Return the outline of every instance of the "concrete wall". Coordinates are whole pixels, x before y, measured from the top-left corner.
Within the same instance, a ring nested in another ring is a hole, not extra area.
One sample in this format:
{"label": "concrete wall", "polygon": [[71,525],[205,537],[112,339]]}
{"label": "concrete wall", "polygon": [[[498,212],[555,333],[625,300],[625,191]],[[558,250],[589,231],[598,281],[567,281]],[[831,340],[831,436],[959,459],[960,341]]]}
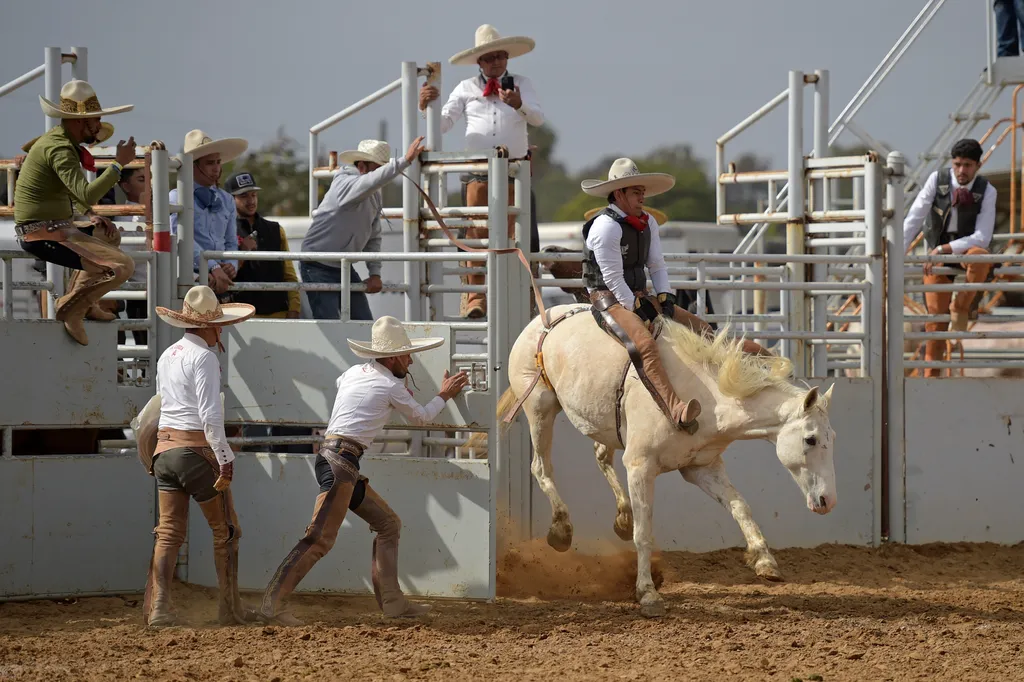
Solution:
{"label": "concrete wall", "polygon": [[[838,504],[829,515],[819,516],[807,510],[803,496],[788,472],[778,461],[773,445],[763,440],[732,443],[723,456],[732,482],[749,503],[755,519],[771,547],[809,547],[824,543],[871,544],[874,507],[873,475],[876,464],[871,442],[872,404],[870,379],[837,379],[829,417],[837,435],[834,455]],[[632,543],[619,540],[612,529],[616,508],[613,493],[597,467],[591,440],[579,434],[562,414],[557,420],[553,461],[555,482],[569,509],[575,532],[574,545],[581,549],[632,549]],[[706,551],[744,545],[742,534],[729,512],[673,471],[656,478],[654,514],[656,544],[662,550]],[[551,516],[549,501],[534,482],[532,494],[534,537],[545,537]],[[615,457],[615,467],[624,486],[626,477],[619,450]]]}
{"label": "concrete wall", "polygon": [[977,542],[1016,543],[1024,541],[1024,505],[1021,501],[1021,489],[1024,482],[1024,382],[1014,379],[985,378],[923,379],[906,379],[906,514],[907,542],[912,543],[972,541]]}
{"label": "concrete wall", "polygon": [[108,323],[86,322],[85,326],[91,343],[84,347],[71,340],[60,322],[45,320],[26,320],[0,324],[0,357],[5,358],[3,374],[0,380],[3,401],[0,407],[0,425],[123,425],[128,423],[153,395],[153,389],[117,386],[116,326]]}
{"label": "concrete wall", "polygon": [[0,598],[107,593],[137,593],[144,590],[152,551],[155,520],[155,487],[136,457],[91,455],[82,457],[63,456],[0,458]]}

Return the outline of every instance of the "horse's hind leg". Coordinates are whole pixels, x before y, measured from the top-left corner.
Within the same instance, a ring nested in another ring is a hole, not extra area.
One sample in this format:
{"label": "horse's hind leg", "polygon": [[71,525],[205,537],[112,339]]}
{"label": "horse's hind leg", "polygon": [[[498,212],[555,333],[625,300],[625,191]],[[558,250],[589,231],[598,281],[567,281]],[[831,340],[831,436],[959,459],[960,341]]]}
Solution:
{"label": "horse's hind leg", "polygon": [[530,430],[534,449],[531,467],[531,471],[539,486],[549,500],[552,508],[552,520],[546,540],[550,546],[560,552],[567,551],[572,544],[573,528],[569,518],[568,509],[558,492],[553,481],[553,467],[551,461],[554,422],[558,409],[539,409],[540,405],[534,402],[531,406]]}
{"label": "horse's hind leg", "polygon": [[599,467],[609,484],[615,496],[617,511],[614,528],[616,534],[621,540],[629,541],[633,539],[633,515],[628,496],[617,476],[613,466],[615,448],[595,442],[594,446],[596,459]]}

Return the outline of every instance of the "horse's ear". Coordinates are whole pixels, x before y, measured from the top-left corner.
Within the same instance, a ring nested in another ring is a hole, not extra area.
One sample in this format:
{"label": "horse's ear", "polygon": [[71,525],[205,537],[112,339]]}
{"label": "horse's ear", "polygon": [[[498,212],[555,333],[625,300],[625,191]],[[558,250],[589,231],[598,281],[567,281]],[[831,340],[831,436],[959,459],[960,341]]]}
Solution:
{"label": "horse's ear", "polygon": [[835,385],[834,382],[822,396],[823,405],[827,408],[831,400],[833,389]]}
{"label": "horse's ear", "polygon": [[804,412],[811,410],[819,399],[819,392],[817,387],[813,387],[805,395],[803,403]]}

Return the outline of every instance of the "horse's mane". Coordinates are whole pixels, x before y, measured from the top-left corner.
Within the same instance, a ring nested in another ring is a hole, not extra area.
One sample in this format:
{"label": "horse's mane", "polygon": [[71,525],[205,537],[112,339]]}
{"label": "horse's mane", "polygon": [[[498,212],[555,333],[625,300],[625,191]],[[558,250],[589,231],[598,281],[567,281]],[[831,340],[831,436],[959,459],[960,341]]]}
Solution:
{"label": "horse's mane", "polygon": [[688,327],[663,317],[662,335],[683,359],[699,364],[713,376],[717,376],[718,388],[724,395],[742,399],[753,395],[768,387],[774,387],[793,395],[800,395],[804,390],[790,383],[793,367],[789,358],[777,356],[766,357],[749,355],[743,352],[741,340],[729,336],[728,327],[722,328],[711,340],[697,334]]}

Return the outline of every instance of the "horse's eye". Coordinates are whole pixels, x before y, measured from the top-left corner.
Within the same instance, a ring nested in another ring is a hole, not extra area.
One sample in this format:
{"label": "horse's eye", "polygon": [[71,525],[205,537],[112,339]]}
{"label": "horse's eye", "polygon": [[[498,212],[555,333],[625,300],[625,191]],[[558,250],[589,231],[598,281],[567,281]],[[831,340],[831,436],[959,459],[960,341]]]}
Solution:
{"label": "horse's eye", "polygon": [[804,439],[805,442],[808,446],[813,447],[817,445],[817,439],[815,436],[811,436]]}

